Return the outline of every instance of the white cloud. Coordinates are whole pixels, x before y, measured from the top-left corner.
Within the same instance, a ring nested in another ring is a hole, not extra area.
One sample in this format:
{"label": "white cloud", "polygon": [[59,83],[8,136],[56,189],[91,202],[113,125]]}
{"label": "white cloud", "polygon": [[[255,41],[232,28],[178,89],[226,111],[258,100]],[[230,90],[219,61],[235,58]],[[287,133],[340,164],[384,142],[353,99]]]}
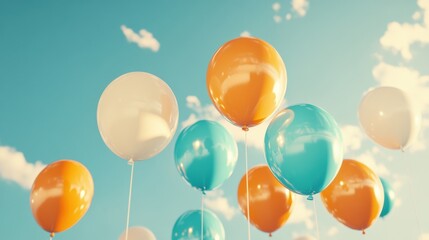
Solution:
{"label": "white cloud", "polygon": [[309,5],[309,4],[308,0],[292,0],[291,4],[292,6],[292,10],[298,14],[298,15],[302,17],[306,15]]}
{"label": "white cloud", "polygon": [[280,23],[282,20],[281,16],[277,15],[276,14],[273,18],[276,23]]}
{"label": "white cloud", "polygon": [[364,135],[361,130],[360,127],[352,125],[345,125],[341,127],[341,129],[343,138],[344,148],[344,153],[348,153],[352,151],[360,149],[364,138]]}
{"label": "white cloud", "polygon": [[282,5],[278,2],[274,2],[276,3],[273,3],[272,8],[275,12],[276,10],[276,12],[280,10],[281,6]]}
{"label": "white cloud", "polygon": [[327,233],[328,236],[331,237],[338,235],[339,231],[339,229],[337,227],[333,226],[331,227],[330,227]]}
{"label": "white cloud", "polygon": [[121,29],[123,33],[129,42],[135,43],[141,48],[145,48],[150,49],[154,52],[158,51],[160,47],[160,44],[157,39],[154,38],[153,34],[148,31],[144,29],[139,30],[139,33],[136,33],[131,29],[124,25],[123,26],[122,24]]}
{"label": "white cloud", "polygon": [[305,196],[294,194],[294,203],[291,215],[289,221],[288,219],[288,224],[300,224],[304,223],[306,225],[307,229],[313,229],[314,227],[313,216],[313,212],[314,211],[309,208],[308,208],[306,203],[312,203],[312,202],[308,200],[307,201]]}
{"label": "white cloud", "polygon": [[223,215],[227,220],[231,220],[236,214],[238,210],[232,206],[230,204],[228,200],[224,195],[224,193],[222,190],[218,189],[218,190],[207,192],[207,194],[204,199],[204,203],[206,207],[210,209]]}
{"label": "white cloud", "polygon": [[242,37],[250,37],[251,36],[250,32],[246,31],[244,31],[239,35]]}
{"label": "white cloud", "polygon": [[390,172],[388,168],[382,163],[386,161],[386,160],[380,153],[380,152],[377,147],[374,147],[373,149],[365,151],[354,158],[351,158],[363,163],[376,173],[377,175],[382,177],[391,175],[390,174]]}
{"label": "white cloud", "polygon": [[316,240],[316,238],[310,235],[299,235],[295,233],[294,235],[293,233],[293,240]]}
{"label": "white cloud", "polygon": [[422,15],[420,11],[416,11],[413,15],[413,17],[412,15],[413,20],[417,21],[420,20]]}
{"label": "white cloud", "polygon": [[[182,122],[182,128],[183,128],[192,124],[199,120],[209,120],[216,121],[223,125],[234,137],[238,142],[244,142],[245,138],[244,132],[238,127],[228,122],[217,110],[212,104],[202,106],[199,100],[196,96],[189,96],[186,98],[187,106],[192,112],[185,121]],[[249,147],[253,147],[263,152],[264,146],[264,139],[266,130],[270,122],[270,118],[260,125],[253,127],[249,130],[247,139]]]}
{"label": "white cloud", "polygon": [[291,20],[292,18],[292,16],[289,12],[288,15],[287,13],[285,17],[287,21]]}
{"label": "white cloud", "polygon": [[25,158],[23,153],[16,150],[10,147],[6,146],[0,146],[0,177],[6,180],[12,181],[18,183],[22,187],[26,189],[30,189],[32,185],[34,180],[42,169],[46,166],[40,162],[32,163],[27,162]]}
{"label": "white cloud", "polygon": [[[424,19],[422,23],[418,22],[412,23],[403,23],[393,22],[389,23],[386,31],[380,40],[381,45],[385,48],[390,50],[395,53],[400,53],[402,57],[406,60],[411,60],[413,56],[410,49],[413,44],[419,43],[423,45],[429,43],[429,0],[418,0],[418,4],[421,9],[423,13]],[[421,17],[421,13],[416,11],[413,15],[413,20],[418,21]]]}
{"label": "white cloud", "polygon": [[419,240],[429,240],[429,233],[422,233],[419,238]]}

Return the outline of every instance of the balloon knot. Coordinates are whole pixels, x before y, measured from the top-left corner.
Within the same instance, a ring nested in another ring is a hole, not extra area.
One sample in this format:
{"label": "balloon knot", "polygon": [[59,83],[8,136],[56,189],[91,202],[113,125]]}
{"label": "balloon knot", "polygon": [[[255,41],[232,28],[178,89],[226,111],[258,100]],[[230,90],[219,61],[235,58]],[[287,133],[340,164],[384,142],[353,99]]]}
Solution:
{"label": "balloon knot", "polygon": [[55,235],[55,233],[53,232],[52,233],[51,231],[50,236],[52,239]]}
{"label": "balloon knot", "polygon": [[364,236],[366,234],[365,230],[363,230],[362,233]]}
{"label": "balloon knot", "polygon": [[206,194],[205,190],[202,190],[202,194],[205,195],[206,195]]}
{"label": "balloon knot", "polygon": [[272,237],[272,233],[269,233],[269,237]]}
{"label": "balloon knot", "polygon": [[307,200],[312,201],[314,199],[313,196],[314,195],[309,195],[307,198]]}
{"label": "balloon knot", "polygon": [[249,129],[247,126],[243,126],[242,129],[242,130],[246,132],[250,130]]}
{"label": "balloon knot", "polygon": [[131,158],[128,162],[129,165],[133,165],[134,164],[134,160],[132,159]]}

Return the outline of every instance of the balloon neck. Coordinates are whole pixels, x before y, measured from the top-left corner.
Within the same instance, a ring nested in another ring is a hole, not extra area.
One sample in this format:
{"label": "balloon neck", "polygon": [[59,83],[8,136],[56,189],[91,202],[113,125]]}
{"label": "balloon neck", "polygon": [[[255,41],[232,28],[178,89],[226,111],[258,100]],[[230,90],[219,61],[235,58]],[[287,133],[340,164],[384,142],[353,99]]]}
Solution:
{"label": "balloon neck", "polygon": [[309,195],[307,198],[307,200],[311,201],[315,200],[314,199],[313,195]]}
{"label": "balloon neck", "polygon": [[403,154],[405,151],[404,147],[402,146],[401,145],[400,149]]}
{"label": "balloon neck", "polygon": [[366,233],[364,229],[362,232],[362,235],[365,235]]}
{"label": "balloon neck", "polygon": [[269,233],[269,237],[272,237],[272,233]]}
{"label": "balloon neck", "polygon": [[49,236],[50,236],[50,239],[54,238],[55,234],[54,232],[51,232]]}
{"label": "balloon neck", "polygon": [[129,159],[128,163],[129,165],[133,165],[134,164],[134,160],[132,158],[130,159]]}
{"label": "balloon neck", "polygon": [[204,189],[200,192],[202,192],[202,196],[203,194],[205,197],[206,193]]}
{"label": "balloon neck", "polygon": [[243,126],[242,129],[242,130],[246,132],[250,130],[249,129],[247,126]]}

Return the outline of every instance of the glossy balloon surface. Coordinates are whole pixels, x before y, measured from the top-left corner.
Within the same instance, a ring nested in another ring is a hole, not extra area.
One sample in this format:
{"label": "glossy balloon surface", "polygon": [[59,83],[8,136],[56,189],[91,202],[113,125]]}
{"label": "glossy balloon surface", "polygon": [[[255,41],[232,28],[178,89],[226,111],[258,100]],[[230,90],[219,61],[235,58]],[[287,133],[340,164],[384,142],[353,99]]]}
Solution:
{"label": "glossy balloon surface", "polygon": [[272,114],[280,105],[283,100],[286,90],[287,82],[286,69],[283,60],[276,50],[268,43],[260,39],[252,37],[241,37],[230,41],[221,46],[212,58],[208,66],[206,82],[210,98],[220,113],[224,116],[232,123],[240,127],[248,128],[259,124]]}
{"label": "glossy balloon surface", "polygon": [[[279,229],[286,223],[292,211],[293,203],[293,196],[292,192],[285,188],[272,174],[268,166],[264,165],[253,167],[248,172],[249,184],[250,221],[255,227],[264,232],[271,233]],[[239,206],[243,214],[247,217],[247,202],[246,177],[244,174],[239,184],[237,194]]]}
{"label": "glossy balloon surface", "polygon": [[30,197],[30,204],[33,215],[39,226],[49,233],[55,233],[65,231],[77,223],[85,214],[89,208],[92,200],[94,189],[93,181],[90,173],[85,166],[78,162],[71,160],[62,160],[49,164],[46,168],[41,171],[35,180],[32,187]]}

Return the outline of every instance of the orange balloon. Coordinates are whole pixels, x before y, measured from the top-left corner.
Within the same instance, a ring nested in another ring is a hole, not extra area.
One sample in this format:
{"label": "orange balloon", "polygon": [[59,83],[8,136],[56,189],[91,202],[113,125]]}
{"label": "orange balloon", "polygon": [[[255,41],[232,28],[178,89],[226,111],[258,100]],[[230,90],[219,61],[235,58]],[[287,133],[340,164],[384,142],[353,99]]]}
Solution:
{"label": "orange balloon", "polygon": [[326,189],[321,192],[321,198],[327,210],[340,222],[350,228],[363,231],[373,224],[373,223],[379,216],[383,207],[384,197],[383,186],[378,176],[369,168],[365,165],[355,160],[344,160],[338,174],[330,185]]}
{"label": "orange balloon", "polygon": [[232,123],[246,130],[251,127],[259,124],[272,114],[278,108],[282,101],[286,92],[287,78],[285,65],[281,57],[278,53],[271,45],[264,41],[253,37],[241,37],[230,41],[221,46],[212,58],[209,64],[206,78],[209,95],[217,109]]}
{"label": "orange balloon", "polygon": [[[285,224],[291,214],[293,201],[293,194],[278,181],[271,172],[268,166],[263,165],[261,166],[256,166],[248,171],[249,198],[250,208],[250,222],[260,230],[271,234]],[[239,184],[237,196],[239,205],[243,214],[247,217],[247,201],[246,180],[246,176],[244,175]]]}
{"label": "orange balloon", "polygon": [[94,190],[93,181],[90,173],[85,166],[78,162],[71,160],[61,160],[50,164],[39,173],[32,186],[30,198],[30,203],[33,215],[38,224],[46,231],[52,234],[64,231],[68,229],[78,222],[85,214],[90,206],[92,199]]}

